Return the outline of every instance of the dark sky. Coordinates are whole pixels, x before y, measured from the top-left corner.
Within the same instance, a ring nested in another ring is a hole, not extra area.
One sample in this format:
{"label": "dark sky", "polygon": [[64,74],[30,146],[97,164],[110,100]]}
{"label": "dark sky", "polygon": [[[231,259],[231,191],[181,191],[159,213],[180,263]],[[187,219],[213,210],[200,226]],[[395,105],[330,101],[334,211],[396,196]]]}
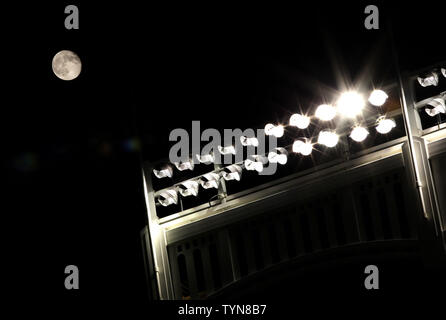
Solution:
{"label": "dark sky", "polygon": [[[156,160],[168,156],[168,133],[174,128],[190,128],[192,120],[200,120],[203,128],[262,128],[266,122],[284,121],[299,107],[304,109],[331,90],[339,90],[339,75],[354,82],[362,76],[373,85],[395,80],[387,20],[392,26],[402,70],[414,70],[445,59],[445,42],[441,36],[445,21],[437,2],[410,5],[405,2],[393,5],[378,4],[381,19],[379,30],[364,30],[365,4],[336,1],[330,4],[315,2],[311,5],[300,2],[291,7],[278,7],[271,5],[214,3],[152,4],[144,6],[127,2],[116,5],[106,3],[96,6],[86,2],[63,2],[53,6],[21,5],[4,10],[2,24],[2,136],[3,164],[6,169],[8,186],[6,209],[2,210],[6,228],[13,226],[5,239],[11,257],[5,260],[12,282],[11,296],[32,298],[37,295],[45,301],[60,299],[61,303],[99,304],[117,302],[124,293],[129,305],[141,307],[146,296],[139,233],[145,223],[145,215],[140,168],[140,154],[128,144],[138,137],[144,149],[144,159]],[[63,49],[73,50],[81,57],[83,68],[80,78],[70,82],[61,81],[53,75],[50,64],[53,55]],[[63,268],[69,264],[77,264],[81,271],[81,293],[65,291]],[[66,4],[78,4],[80,12],[80,30],[64,30],[64,9]]]}

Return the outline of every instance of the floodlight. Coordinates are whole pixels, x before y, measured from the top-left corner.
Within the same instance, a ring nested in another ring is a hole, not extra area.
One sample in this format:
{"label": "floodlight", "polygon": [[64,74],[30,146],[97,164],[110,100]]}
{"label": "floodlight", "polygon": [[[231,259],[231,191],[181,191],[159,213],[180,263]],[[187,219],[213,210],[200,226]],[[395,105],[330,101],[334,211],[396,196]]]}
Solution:
{"label": "floodlight", "polygon": [[210,173],[208,173],[202,176],[199,180],[200,185],[205,189],[214,188],[218,189],[219,182],[220,176],[219,174],[212,172]]}
{"label": "floodlight", "polygon": [[336,133],[336,132],[328,130],[324,130],[320,132],[318,138],[318,143],[324,145],[328,147],[332,147],[336,146],[339,140],[339,136]]}
{"label": "floodlight", "polygon": [[284,133],[284,127],[281,125],[276,125],[269,123],[267,125],[266,123],[264,130],[266,135],[273,135],[278,138],[282,137]]}
{"label": "floodlight", "polygon": [[311,154],[313,148],[311,143],[306,141],[298,140],[296,140],[293,144],[292,148],[293,152],[302,154],[302,155],[306,156]]}
{"label": "floodlight", "polygon": [[274,148],[271,152],[268,153],[268,159],[270,163],[278,163],[283,165],[286,164],[287,160],[288,153],[285,148],[280,147],[276,147],[278,148]]}
{"label": "floodlight", "polygon": [[214,156],[211,154],[207,154],[201,155],[197,154],[196,156],[200,163],[209,164],[214,162]]}
{"label": "floodlight", "polygon": [[236,154],[236,150],[235,150],[234,146],[230,145],[231,146],[222,147],[224,146],[219,146],[217,147],[220,153],[224,155],[231,154]]}
{"label": "floodlight", "polygon": [[322,104],[316,109],[315,116],[321,120],[325,121],[329,121],[333,119],[336,115],[336,110],[333,106],[325,104]]}
{"label": "floodlight", "polygon": [[444,98],[434,98],[428,103],[425,109],[426,113],[430,116],[432,117],[435,116],[440,113],[446,113],[446,109],[445,100]]}
{"label": "floodlight", "polygon": [[158,169],[153,169],[153,172],[156,177],[160,179],[161,178],[167,177],[171,178],[173,173],[173,170],[171,166],[169,165],[165,165]]}
{"label": "floodlight", "polygon": [[264,156],[260,155],[253,155],[244,161],[244,163],[245,169],[250,170],[248,171],[255,170],[258,172],[262,172],[263,170],[264,165],[268,162],[268,158]]}
{"label": "floodlight", "polygon": [[189,180],[180,184],[178,189],[180,194],[184,197],[191,196],[191,195],[196,196],[198,195],[198,191],[199,185],[197,181],[193,180]]}
{"label": "floodlight", "polygon": [[439,81],[438,76],[439,75],[435,72],[431,72],[424,77],[418,77],[417,79],[419,83],[422,87],[432,86],[437,86]]}
{"label": "floodlight", "polygon": [[354,118],[360,114],[365,105],[364,97],[355,91],[349,91],[341,94],[341,95],[337,102],[337,107],[339,112],[343,115],[350,118]]}
{"label": "floodlight", "polygon": [[168,206],[172,204],[177,204],[178,202],[178,195],[175,189],[167,189],[169,190],[162,191],[158,197],[158,202],[163,206]]}
{"label": "floodlight", "polygon": [[383,116],[379,118],[378,117],[376,129],[379,133],[384,134],[385,134],[391,131],[396,125],[395,121],[392,119],[388,119]]}
{"label": "floodlight", "polygon": [[293,114],[290,118],[289,123],[291,126],[295,126],[299,128],[300,129],[305,129],[309,126],[310,122],[310,118],[306,116],[299,114],[295,113],[297,114]]}
{"label": "floodlight", "polygon": [[253,146],[257,147],[259,143],[258,139],[255,137],[250,137],[250,138],[245,136],[241,136],[240,139],[242,145],[245,146]]}
{"label": "floodlight", "polygon": [[222,177],[226,180],[235,180],[240,181],[241,176],[242,172],[242,167],[239,165],[234,165],[236,164],[232,165],[231,165],[223,169],[222,173]]}
{"label": "floodlight", "polygon": [[357,142],[361,142],[365,140],[369,133],[369,132],[366,128],[359,126],[355,126],[357,127],[354,127],[350,135],[350,136],[353,140]]}
{"label": "floodlight", "polygon": [[377,106],[382,106],[386,101],[388,97],[388,96],[384,91],[380,90],[373,90],[368,100],[372,105]]}
{"label": "floodlight", "polygon": [[194,168],[194,163],[192,159],[189,159],[185,161],[175,162],[174,164],[179,171],[189,170],[193,170]]}

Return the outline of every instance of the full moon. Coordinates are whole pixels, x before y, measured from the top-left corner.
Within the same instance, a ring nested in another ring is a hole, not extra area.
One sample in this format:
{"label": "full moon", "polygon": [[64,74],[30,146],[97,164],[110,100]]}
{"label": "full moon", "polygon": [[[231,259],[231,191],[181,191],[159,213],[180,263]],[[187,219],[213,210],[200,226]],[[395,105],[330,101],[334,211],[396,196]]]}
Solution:
{"label": "full moon", "polygon": [[77,54],[71,51],[67,50],[62,50],[55,55],[52,61],[52,69],[55,75],[59,78],[63,80],[72,80],[78,77],[81,71],[82,64],[80,59]]}

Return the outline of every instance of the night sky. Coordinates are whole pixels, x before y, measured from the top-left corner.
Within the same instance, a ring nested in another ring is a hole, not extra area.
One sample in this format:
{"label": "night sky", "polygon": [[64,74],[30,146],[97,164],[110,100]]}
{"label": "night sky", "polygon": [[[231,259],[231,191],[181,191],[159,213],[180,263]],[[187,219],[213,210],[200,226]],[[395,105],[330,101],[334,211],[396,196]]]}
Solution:
{"label": "night sky", "polygon": [[[393,6],[376,2],[380,10],[380,30],[366,30],[363,24],[365,3],[336,2],[307,5],[300,2],[291,7],[254,4],[199,3],[137,5],[126,2],[119,5],[72,2],[48,6],[38,4],[5,9],[2,31],[2,157],[8,184],[5,207],[2,211],[4,234],[8,257],[2,261],[8,270],[2,275],[11,281],[10,297],[29,300],[41,309],[56,302],[66,308],[88,305],[97,308],[113,304],[123,308],[144,308],[146,289],[139,233],[146,224],[141,172],[141,159],[154,161],[168,157],[170,131],[175,128],[191,129],[191,120],[201,120],[201,128],[262,128],[268,122],[286,122],[291,114],[317,104],[323,96],[340,89],[341,79],[354,83],[361,79],[368,85],[388,84],[396,80],[389,36],[389,22],[392,28],[402,71],[412,71],[446,59],[444,32],[446,22],[437,2],[408,5],[405,1]],[[64,48],[78,53],[84,66],[77,80],[66,82],[58,79],[51,71],[52,56]],[[63,269],[68,264],[78,265],[81,275],[79,292],[65,290]],[[64,9],[67,4],[77,4],[80,12],[80,30],[66,30]]]}

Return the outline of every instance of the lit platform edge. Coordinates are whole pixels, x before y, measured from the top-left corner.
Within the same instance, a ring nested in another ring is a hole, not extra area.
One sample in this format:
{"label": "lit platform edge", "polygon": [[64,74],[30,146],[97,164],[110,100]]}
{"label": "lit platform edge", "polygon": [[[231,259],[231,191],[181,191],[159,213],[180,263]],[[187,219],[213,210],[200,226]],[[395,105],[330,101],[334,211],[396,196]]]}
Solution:
{"label": "lit platform edge", "polygon": [[[348,181],[349,183],[377,173],[403,166],[402,151],[402,146],[408,138],[402,137],[393,141],[364,150],[355,155],[355,158],[348,161],[338,159],[304,171],[228,196],[223,203],[218,200],[211,202],[211,208],[208,203],[162,218],[156,218],[151,221],[166,231],[166,240],[167,244],[179,241],[197,232],[204,232],[239,220],[257,214],[260,205],[262,212],[272,208],[298,194],[301,199],[309,198],[312,189],[310,185],[314,185],[320,188],[320,184],[314,182],[324,180],[324,184],[333,186],[338,178],[342,175],[344,185]],[[429,155],[432,156],[446,150],[446,123],[424,130],[423,137],[429,145]],[[251,207],[256,210],[247,210],[246,207]],[[149,195],[146,187],[146,200]],[[371,168],[370,164],[378,164]],[[223,217],[219,217],[221,213],[225,213]]]}

